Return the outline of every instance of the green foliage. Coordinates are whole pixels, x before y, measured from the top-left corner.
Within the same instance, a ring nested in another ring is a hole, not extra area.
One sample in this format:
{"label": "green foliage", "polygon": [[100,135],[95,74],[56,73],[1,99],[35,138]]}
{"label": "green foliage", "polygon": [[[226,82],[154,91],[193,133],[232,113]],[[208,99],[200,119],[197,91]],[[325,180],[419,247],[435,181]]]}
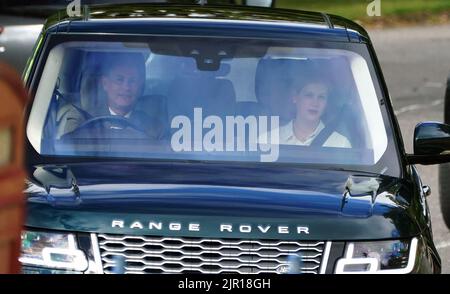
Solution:
{"label": "green foliage", "polygon": [[[332,14],[336,14],[351,19],[367,19],[368,17],[366,11],[367,7],[373,0],[277,0],[277,7],[284,8],[298,9],[305,10],[320,11]],[[437,13],[446,11],[450,11],[450,0],[381,0],[381,17],[398,16],[421,13]]]}

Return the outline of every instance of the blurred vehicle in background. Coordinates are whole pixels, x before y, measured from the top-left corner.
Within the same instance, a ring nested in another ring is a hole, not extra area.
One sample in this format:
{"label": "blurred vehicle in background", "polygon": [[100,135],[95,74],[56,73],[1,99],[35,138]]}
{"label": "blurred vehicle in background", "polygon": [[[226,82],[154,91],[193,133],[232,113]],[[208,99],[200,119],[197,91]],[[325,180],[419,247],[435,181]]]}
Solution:
{"label": "blurred vehicle in background", "polygon": [[[446,163],[448,164],[443,164],[439,166],[439,173],[440,197],[441,209],[443,216],[444,221],[448,228],[450,228],[450,168],[450,164]],[[447,80],[447,84],[444,103],[445,104],[444,109],[444,123],[449,124],[450,122],[450,73]]]}
{"label": "blurred vehicle in background", "polygon": [[47,17],[57,11],[62,9],[67,5],[67,1],[63,0],[40,0],[36,1],[12,0],[2,0],[0,3],[0,62],[4,62],[12,66],[20,73],[22,72],[30,55],[41,30],[44,22]]}
{"label": "blurred vehicle in background", "polygon": [[0,101],[2,101],[2,107],[0,110],[0,219],[0,274],[20,272],[20,264],[18,261],[21,241],[20,236],[24,220],[24,212],[23,183],[25,178],[23,164],[23,131],[22,112],[26,99],[26,95],[19,76],[13,69],[0,63]]}

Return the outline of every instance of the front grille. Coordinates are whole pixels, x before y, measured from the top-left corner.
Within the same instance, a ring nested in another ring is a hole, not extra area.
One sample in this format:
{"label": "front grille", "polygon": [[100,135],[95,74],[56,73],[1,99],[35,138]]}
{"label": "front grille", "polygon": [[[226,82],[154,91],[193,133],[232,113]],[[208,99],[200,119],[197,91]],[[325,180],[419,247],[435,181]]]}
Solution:
{"label": "front grille", "polygon": [[116,273],[116,264],[119,259],[124,265],[124,272],[136,274],[141,273],[263,273],[283,273],[289,271],[297,273],[319,273],[325,242],[318,242],[310,241],[306,242],[270,240],[216,239],[173,237],[131,236],[104,234],[98,234],[98,240],[104,273]]}

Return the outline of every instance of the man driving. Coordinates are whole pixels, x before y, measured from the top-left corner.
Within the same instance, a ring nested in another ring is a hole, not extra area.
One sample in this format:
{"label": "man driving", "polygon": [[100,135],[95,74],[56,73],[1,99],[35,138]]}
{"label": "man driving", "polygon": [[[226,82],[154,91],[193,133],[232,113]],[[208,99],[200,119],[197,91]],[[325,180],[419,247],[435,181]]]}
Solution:
{"label": "man driving", "polygon": [[101,85],[106,94],[109,113],[112,115],[119,115],[128,118],[130,118],[138,97],[142,91],[143,83],[143,74],[145,74],[140,67],[139,63],[134,64],[134,59],[130,58],[118,60],[111,60],[112,64],[106,65],[106,69],[101,79]]}
{"label": "man driving", "polygon": [[129,137],[133,138],[146,137],[153,139],[158,139],[162,137],[163,133],[163,128],[161,123],[158,119],[149,117],[146,113],[136,108],[136,105],[144,90],[145,74],[145,60],[142,54],[136,53],[110,53],[103,63],[100,77],[97,81],[100,94],[96,97],[90,97],[95,91],[91,91],[86,99],[82,100],[82,108],[73,109],[66,116],[77,119],[66,120],[66,133],[72,137]]}

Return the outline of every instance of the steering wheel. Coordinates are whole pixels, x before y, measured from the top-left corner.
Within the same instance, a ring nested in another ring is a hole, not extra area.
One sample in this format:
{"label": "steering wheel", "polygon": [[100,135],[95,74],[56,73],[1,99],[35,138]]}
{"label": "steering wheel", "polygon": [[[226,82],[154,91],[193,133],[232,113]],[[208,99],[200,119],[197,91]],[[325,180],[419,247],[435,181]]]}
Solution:
{"label": "steering wheel", "polygon": [[[69,135],[73,135],[81,133],[85,130],[89,130],[102,123],[106,122],[110,122],[114,125],[118,125],[124,129],[130,127],[141,135],[145,136],[145,139],[149,137],[145,131],[131,122],[130,120],[121,116],[116,116],[110,115],[108,116],[102,116],[90,118],[71,132],[64,135],[64,136]],[[106,128],[105,125],[101,127]]]}

